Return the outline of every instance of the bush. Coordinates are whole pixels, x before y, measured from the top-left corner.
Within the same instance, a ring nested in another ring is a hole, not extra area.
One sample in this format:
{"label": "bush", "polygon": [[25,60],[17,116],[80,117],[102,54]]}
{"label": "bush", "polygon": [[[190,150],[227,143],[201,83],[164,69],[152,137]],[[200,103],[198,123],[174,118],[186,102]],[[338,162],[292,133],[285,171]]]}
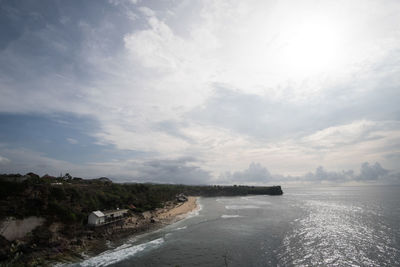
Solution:
{"label": "bush", "polygon": [[48,228],[47,226],[43,225],[34,229],[32,232],[33,239],[32,239],[34,243],[41,245],[46,245],[49,243],[51,236],[52,238],[52,233]]}

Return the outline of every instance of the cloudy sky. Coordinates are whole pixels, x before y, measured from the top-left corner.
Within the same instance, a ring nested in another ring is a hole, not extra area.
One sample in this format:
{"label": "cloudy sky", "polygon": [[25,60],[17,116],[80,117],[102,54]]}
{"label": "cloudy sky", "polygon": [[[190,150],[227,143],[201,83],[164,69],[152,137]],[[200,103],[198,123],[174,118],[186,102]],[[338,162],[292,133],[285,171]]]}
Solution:
{"label": "cloudy sky", "polygon": [[252,1],[196,0],[107,0],[64,1],[0,0],[0,173],[33,171],[42,175],[70,172],[74,176],[89,177],[108,176],[117,181],[146,181],[176,183],[243,183],[266,184],[296,182],[369,182],[400,183],[400,8],[400,2],[396,0],[342,0],[332,1],[312,0],[296,1],[274,0]]}

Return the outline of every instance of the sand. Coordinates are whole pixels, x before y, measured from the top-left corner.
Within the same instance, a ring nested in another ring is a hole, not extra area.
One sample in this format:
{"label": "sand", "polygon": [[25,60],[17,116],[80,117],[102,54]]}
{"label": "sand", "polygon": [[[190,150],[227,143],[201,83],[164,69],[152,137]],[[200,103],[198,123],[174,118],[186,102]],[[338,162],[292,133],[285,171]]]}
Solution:
{"label": "sand", "polygon": [[197,208],[197,197],[189,196],[187,202],[178,203],[170,202],[166,204],[164,208],[158,209],[154,211],[143,212],[143,213],[138,215],[134,215],[125,219],[125,222],[122,228],[125,229],[135,229],[139,232],[149,230],[160,227],[160,226],[173,223],[186,217],[189,213]]}
{"label": "sand", "polygon": [[178,220],[184,218],[190,212],[196,209],[197,207],[197,197],[190,196],[189,198],[188,196],[188,201],[181,203],[171,208],[167,208],[161,209],[162,210],[156,212],[155,217],[156,220],[164,221],[173,220]]}

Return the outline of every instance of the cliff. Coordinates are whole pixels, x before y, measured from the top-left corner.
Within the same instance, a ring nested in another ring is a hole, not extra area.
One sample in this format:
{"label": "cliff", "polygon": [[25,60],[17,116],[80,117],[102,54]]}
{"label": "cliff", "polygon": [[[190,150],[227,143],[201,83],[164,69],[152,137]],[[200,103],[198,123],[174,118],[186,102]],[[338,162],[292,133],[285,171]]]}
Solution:
{"label": "cliff", "polygon": [[[12,175],[7,175],[5,180],[0,174],[0,222],[3,226],[12,221],[7,231],[14,234],[20,230],[11,227],[31,218],[40,218],[40,225],[34,229],[29,228],[24,237],[18,234],[16,238],[9,238],[12,234],[0,235],[0,262],[23,263],[39,264],[38,260],[42,259],[51,260],[72,255],[79,250],[86,250],[90,245],[88,241],[112,236],[114,230],[107,228],[94,230],[87,227],[87,215],[94,210],[129,209],[130,216],[142,217],[143,212],[153,211],[165,207],[167,203],[174,203],[178,194],[207,197],[216,196],[230,196],[256,194],[279,195],[283,193],[280,186],[263,187],[251,186],[197,186],[162,184],[116,184],[105,178],[88,180],[69,177],[57,178],[49,176],[40,177],[31,173],[24,176],[18,175],[24,179],[14,179]],[[148,229],[148,225],[144,224],[143,229]],[[128,233],[136,232],[136,228]]]}

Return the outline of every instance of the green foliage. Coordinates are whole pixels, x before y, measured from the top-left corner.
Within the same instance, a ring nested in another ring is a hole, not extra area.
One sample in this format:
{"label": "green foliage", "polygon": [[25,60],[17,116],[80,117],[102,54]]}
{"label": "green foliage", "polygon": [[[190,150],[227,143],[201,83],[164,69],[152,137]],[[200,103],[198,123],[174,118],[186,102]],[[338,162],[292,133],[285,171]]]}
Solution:
{"label": "green foliage", "polygon": [[33,242],[39,245],[47,245],[49,242],[49,240],[52,236],[52,234],[48,227],[43,225],[36,228],[32,231],[33,238]]}
{"label": "green foliage", "polygon": [[39,178],[33,175],[23,182],[11,182],[0,179],[0,217],[13,216],[19,218],[35,215],[44,217],[52,221],[61,221],[65,223],[82,225],[87,221],[87,217],[89,213],[95,210],[104,210],[120,208],[127,208],[131,205],[136,206],[136,211],[141,212],[162,207],[166,201],[175,200],[176,195],[182,193],[187,195],[208,196],[227,196],[257,194],[268,194],[277,195],[282,194],[280,187],[265,187],[243,186],[239,185],[231,186],[197,186],[162,184],[115,184],[108,182],[105,183],[97,180],[76,180],[69,183],[64,181],[62,184],[56,184],[61,182],[55,178],[47,177]]}
{"label": "green foliage", "polygon": [[57,203],[58,202],[52,202],[50,203],[49,203],[47,211],[51,214],[53,215],[53,217],[61,221],[69,223],[74,222],[76,221],[77,217],[74,212],[70,208]]}
{"label": "green foliage", "polygon": [[67,196],[63,187],[51,187],[50,190],[50,199],[60,201],[64,200],[68,197]]}

